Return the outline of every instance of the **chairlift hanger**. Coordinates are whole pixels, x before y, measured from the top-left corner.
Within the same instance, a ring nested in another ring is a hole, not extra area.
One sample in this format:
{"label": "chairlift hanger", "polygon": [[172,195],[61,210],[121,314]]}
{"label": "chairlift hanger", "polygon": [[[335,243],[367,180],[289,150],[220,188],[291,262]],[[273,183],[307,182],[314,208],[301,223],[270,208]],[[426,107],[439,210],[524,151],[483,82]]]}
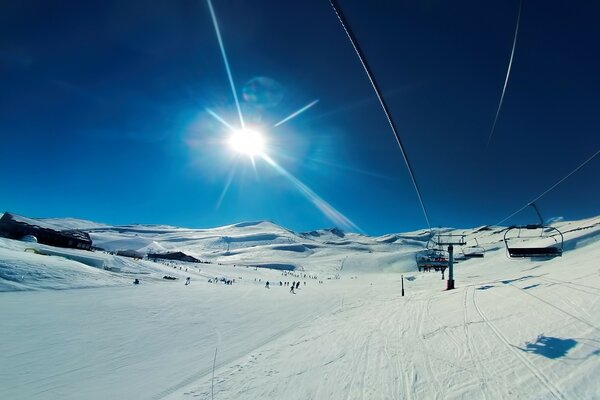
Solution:
{"label": "chairlift hanger", "polygon": [[479,245],[478,241],[475,237],[473,240],[475,241],[475,245],[467,246],[461,248],[461,250],[466,259],[473,258],[483,258],[485,255],[485,249],[483,246]]}
{"label": "chairlift hanger", "polygon": [[[509,258],[551,258],[561,256],[563,252],[564,238],[562,232],[558,229],[549,225],[545,225],[538,209],[535,203],[528,204],[533,207],[540,221],[539,224],[518,225],[511,226],[506,230],[503,238]],[[541,242],[549,244],[545,246],[535,245],[531,245],[532,242]],[[515,246],[515,240],[520,240],[523,246]],[[540,235],[534,235],[529,233],[538,231]],[[516,234],[516,236],[511,236],[511,232]]]}

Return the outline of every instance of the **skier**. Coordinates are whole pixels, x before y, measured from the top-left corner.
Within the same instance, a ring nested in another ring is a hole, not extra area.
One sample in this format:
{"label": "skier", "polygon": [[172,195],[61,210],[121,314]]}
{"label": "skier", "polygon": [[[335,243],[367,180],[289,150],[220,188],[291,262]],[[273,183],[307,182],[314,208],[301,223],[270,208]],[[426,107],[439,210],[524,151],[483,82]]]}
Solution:
{"label": "skier", "polygon": [[269,281],[267,281],[265,287],[265,288],[269,289],[270,288],[269,285]]}
{"label": "skier", "polygon": [[290,292],[293,294],[295,294],[294,289],[294,285],[291,285]]}
{"label": "skier", "polygon": [[133,283],[134,285],[138,285],[140,283],[139,279],[136,278]]}
{"label": "skier", "polygon": [[296,289],[298,289],[300,285],[300,281],[296,282]]}
{"label": "skier", "polygon": [[191,279],[192,278],[188,277],[186,279],[185,285],[189,285],[191,283]]}

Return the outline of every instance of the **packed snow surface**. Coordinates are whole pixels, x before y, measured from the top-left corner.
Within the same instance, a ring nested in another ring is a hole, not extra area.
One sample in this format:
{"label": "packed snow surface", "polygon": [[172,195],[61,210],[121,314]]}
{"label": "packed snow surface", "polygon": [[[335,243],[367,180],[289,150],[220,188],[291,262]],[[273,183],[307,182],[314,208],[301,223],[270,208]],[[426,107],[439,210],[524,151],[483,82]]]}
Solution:
{"label": "packed snow surface", "polygon": [[[555,224],[564,234],[564,255],[553,259],[507,259],[502,238],[506,228],[492,226],[466,230],[444,230],[476,239],[485,250],[485,258],[463,260],[455,266],[456,290],[447,291],[439,273],[416,272],[415,252],[424,249],[428,236],[424,231],[373,237],[330,229],[298,234],[263,220],[210,229],[193,229],[146,225],[112,226],[72,219],[44,220],[58,229],[82,229],[90,233],[96,247],[106,250],[91,252],[52,248],[40,244],[0,239],[0,310],[3,337],[0,343],[0,399],[321,399],[595,399],[600,395],[600,217],[589,219]],[[204,263],[136,260],[111,254],[117,250],[134,250],[144,253],[180,251],[199,259]],[[301,281],[294,295],[284,282]],[[404,279],[405,296],[401,296],[401,275]],[[221,280],[236,280],[227,286]]]}

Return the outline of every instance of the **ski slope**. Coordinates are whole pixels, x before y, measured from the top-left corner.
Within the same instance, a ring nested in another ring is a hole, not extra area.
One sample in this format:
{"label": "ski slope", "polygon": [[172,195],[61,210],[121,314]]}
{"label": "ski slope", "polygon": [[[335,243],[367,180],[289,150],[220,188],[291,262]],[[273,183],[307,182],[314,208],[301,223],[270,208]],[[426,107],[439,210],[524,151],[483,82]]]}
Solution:
{"label": "ski slope", "polygon": [[[600,395],[600,217],[555,224],[565,235],[565,254],[552,260],[509,260],[505,254],[502,227],[481,227],[469,230],[446,230],[475,237],[486,250],[485,258],[463,261],[455,266],[456,290],[446,292],[439,273],[416,273],[413,254],[425,246],[425,231],[372,237],[334,230],[295,233],[268,222],[252,222],[205,230],[158,226],[111,226],[69,219],[68,227],[88,230],[97,246],[108,250],[183,251],[207,262],[202,264],[138,261],[98,251],[91,254],[103,259],[104,268],[95,268],[68,258],[25,251],[35,245],[0,238],[0,313],[4,334],[0,346],[0,399],[95,399],[118,398],[163,399],[493,399],[595,399]],[[278,282],[304,281],[294,295]],[[289,272],[265,268],[270,264],[286,264],[296,269]],[[214,277],[237,280],[233,285],[207,282]],[[400,276],[404,274],[406,295],[400,293]],[[193,280],[189,287],[183,284],[187,275]],[[166,274],[179,279],[172,281],[161,279]],[[141,279],[141,285],[130,284],[135,277]]]}

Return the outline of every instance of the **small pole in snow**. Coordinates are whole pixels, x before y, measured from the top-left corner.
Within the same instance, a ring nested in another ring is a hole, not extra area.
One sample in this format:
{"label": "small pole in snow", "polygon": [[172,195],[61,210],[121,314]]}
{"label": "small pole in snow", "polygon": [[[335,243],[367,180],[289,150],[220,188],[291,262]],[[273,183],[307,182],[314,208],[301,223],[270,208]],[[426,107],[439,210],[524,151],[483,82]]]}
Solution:
{"label": "small pole in snow", "polygon": [[401,276],[401,283],[402,287],[401,292],[402,297],[404,297],[405,294],[404,289],[404,279],[402,274]]}

